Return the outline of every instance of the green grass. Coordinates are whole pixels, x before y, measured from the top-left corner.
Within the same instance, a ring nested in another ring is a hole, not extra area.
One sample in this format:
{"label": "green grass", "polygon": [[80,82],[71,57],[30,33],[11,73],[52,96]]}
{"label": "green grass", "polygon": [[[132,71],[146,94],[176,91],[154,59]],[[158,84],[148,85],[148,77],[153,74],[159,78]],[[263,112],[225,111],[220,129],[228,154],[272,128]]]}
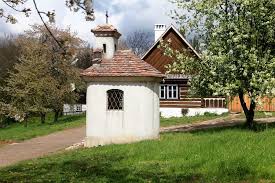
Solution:
{"label": "green grass", "polygon": [[20,123],[15,123],[10,125],[5,128],[0,129],[0,141],[20,141],[30,139],[36,137],[45,135],[62,130],[82,126],[80,125],[85,125],[85,117],[84,115],[74,116],[65,116],[61,117],[57,123],[52,123],[53,119],[52,120],[52,115],[48,115],[45,125],[40,123],[40,118],[36,117],[32,118],[29,120],[28,127],[24,127],[24,124]]}
{"label": "green grass", "polygon": [[[255,115],[255,119],[260,118],[266,118],[275,117],[275,112],[265,112],[267,113],[263,112],[256,112]],[[266,113],[272,114],[272,116],[267,116]],[[245,118],[245,115],[244,116]]]}
{"label": "green grass", "polygon": [[223,117],[227,117],[228,115],[228,113],[225,113],[221,115],[212,114],[208,113],[210,114],[200,115],[199,115],[192,117],[186,117],[186,116],[178,118],[175,117],[171,118],[161,118],[160,123],[161,127],[166,127],[176,125],[181,125],[195,123],[201,122],[214,119]]}
{"label": "green grass", "polygon": [[26,162],[0,170],[0,182],[6,183],[19,182],[127,182],[216,182],[273,182],[275,179],[275,129],[271,128],[265,131],[259,132],[254,132],[239,128],[233,128],[208,131],[203,131],[195,133],[182,134],[178,133],[161,135],[160,140],[150,141],[126,145],[115,145],[90,149],[79,150],[31,161]]}

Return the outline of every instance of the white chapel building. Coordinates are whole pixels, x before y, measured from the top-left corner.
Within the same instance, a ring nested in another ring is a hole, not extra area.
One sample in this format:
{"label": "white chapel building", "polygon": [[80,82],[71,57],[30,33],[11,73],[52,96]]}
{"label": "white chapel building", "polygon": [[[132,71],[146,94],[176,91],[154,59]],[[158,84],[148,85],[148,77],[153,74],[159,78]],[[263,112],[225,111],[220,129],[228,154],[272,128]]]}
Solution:
{"label": "white chapel building", "polygon": [[121,35],[112,25],[106,24],[98,26],[92,30],[96,38],[96,52],[98,59],[97,63],[82,72],[82,76],[87,83],[87,121],[85,147],[90,147],[111,144],[126,143],[149,139],[155,139],[159,137],[160,116],[159,107],[159,85],[165,76],[151,65],[142,60],[130,50],[117,50],[118,46],[118,40]]}

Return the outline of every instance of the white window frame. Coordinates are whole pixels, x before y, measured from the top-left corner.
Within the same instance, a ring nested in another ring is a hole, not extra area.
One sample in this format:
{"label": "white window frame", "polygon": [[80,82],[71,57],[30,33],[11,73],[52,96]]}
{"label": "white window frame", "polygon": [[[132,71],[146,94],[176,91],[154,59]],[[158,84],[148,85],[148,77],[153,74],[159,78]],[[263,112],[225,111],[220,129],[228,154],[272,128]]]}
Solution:
{"label": "white window frame", "polygon": [[[174,85],[170,84],[168,85],[167,86],[167,93],[166,91],[167,95],[167,99],[178,99],[179,92],[178,89],[178,85]],[[173,88],[172,89],[172,97],[169,96],[169,87]],[[174,91],[176,91],[176,96],[174,96]],[[175,90],[174,88],[175,86]]]}
{"label": "white window frame", "polygon": [[[160,99],[165,99],[169,100],[174,99],[179,99],[179,89],[178,85],[174,84],[165,84],[167,85],[162,84],[160,85],[160,89],[159,93]],[[164,98],[161,94],[162,90],[161,91],[162,87],[164,87]],[[170,92],[169,88],[173,88],[171,89],[172,95],[172,97],[169,96],[169,90]],[[176,91],[176,96],[174,96],[174,91]],[[174,88],[175,86],[175,90]]]}
{"label": "white window frame", "polygon": [[[166,99],[166,85],[160,85],[160,89],[159,93],[160,99]],[[162,87],[164,87],[164,91],[163,89],[164,93],[164,96],[161,95],[162,91]]]}
{"label": "white window frame", "polygon": [[76,112],[82,112],[82,105],[76,105]]}

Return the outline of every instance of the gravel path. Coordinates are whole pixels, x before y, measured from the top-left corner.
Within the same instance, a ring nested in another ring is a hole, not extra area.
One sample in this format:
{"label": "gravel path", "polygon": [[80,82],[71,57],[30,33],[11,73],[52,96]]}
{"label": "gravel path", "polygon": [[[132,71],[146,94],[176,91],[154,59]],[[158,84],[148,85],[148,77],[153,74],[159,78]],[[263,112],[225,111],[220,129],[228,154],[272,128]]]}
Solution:
{"label": "gravel path", "polygon": [[2,146],[0,149],[0,167],[4,167],[21,161],[26,160],[32,159],[40,157],[63,150],[68,147],[74,144],[82,141],[85,137],[85,125],[83,127],[65,130],[60,132],[58,132],[45,136],[39,137],[24,141],[20,143],[16,143]]}
{"label": "gravel path", "polygon": [[[212,120],[202,122],[198,123],[183,125],[174,126],[166,127],[161,128],[160,131],[161,133],[178,132],[190,132],[200,130],[216,128],[225,127],[230,127],[239,125],[244,124],[246,120],[245,119],[241,119],[240,120],[239,115],[231,115],[228,117],[220,118]],[[267,123],[273,123],[275,122],[275,118],[264,118],[260,119],[256,119],[255,121],[260,124]]]}

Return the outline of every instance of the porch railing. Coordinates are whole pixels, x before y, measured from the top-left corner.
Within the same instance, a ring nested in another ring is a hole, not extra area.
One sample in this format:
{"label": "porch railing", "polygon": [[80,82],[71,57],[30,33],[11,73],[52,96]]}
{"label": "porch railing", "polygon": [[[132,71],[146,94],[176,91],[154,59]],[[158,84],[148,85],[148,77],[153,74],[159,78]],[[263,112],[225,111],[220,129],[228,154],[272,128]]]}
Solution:
{"label": "porch railing", "polygon": [[203,98],[202,101],[202,107],[205,108],[227,108],[226,102],[226,98],[222,97],[218,98]]}

